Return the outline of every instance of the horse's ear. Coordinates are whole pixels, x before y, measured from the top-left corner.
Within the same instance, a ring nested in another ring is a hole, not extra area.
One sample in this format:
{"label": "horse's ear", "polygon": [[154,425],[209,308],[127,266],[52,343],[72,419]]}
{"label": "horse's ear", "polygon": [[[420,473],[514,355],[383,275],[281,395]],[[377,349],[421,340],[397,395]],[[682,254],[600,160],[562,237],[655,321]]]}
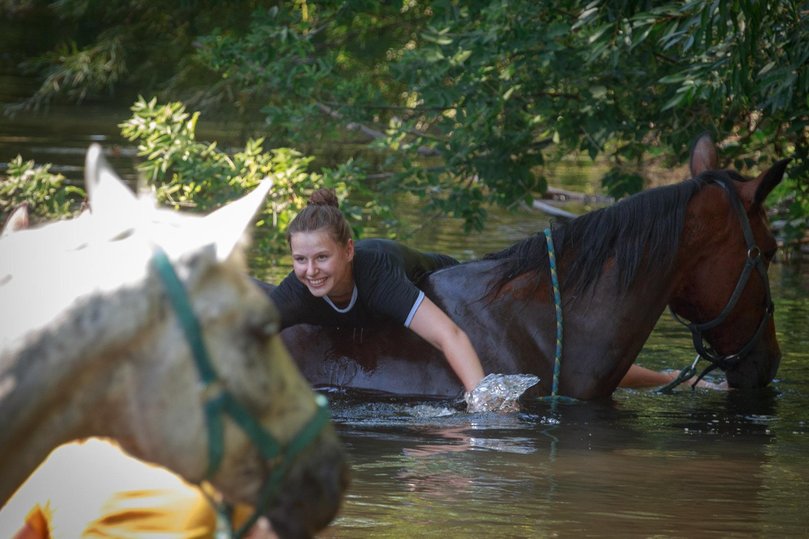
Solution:
{"label": "horse's ear", "polygon": [[266,196],[272,185],[272,181],[266,177],[253,191],[241,198],[221,208],[210,214],[203,219],[203,228],[208,238],[212,239],[216,247],[217,260],[223,261],[227,259],[242,240],[245,232],[255,216],[264,203]]}
{"label": "horse's ear", "polygon": [[753,200],[755,204],[761,204],[775,187],[781,182],[787,166],[791,159],[787,158],[777,162],[771,167],[756,178],[754,183],[757,184],[755,195]]}
{"label": "horse's ear", "polygon": [[121,221],[122,213],[130,213],[137,205],[137,200],[134,194],[123,182],[114,171],[104,156],[100,145],[93,143],[88,150],[85,162],[85,182],[91,213],[96,216],[109,216],[112,222]]}
{"label": "horse's ear", "polygon": [[695,177],[706,171],[719,169],[716,146],[709,132],[703,132],[696,140],[692,146],[689,165],[691,177]]}
{"label": "horse's ear", "polygon": [[28,203],[22,203],[16,208],[8,218],[0,234],[0,236],[5,236],[17,231],[28,228],[29,224],[29,220]]}

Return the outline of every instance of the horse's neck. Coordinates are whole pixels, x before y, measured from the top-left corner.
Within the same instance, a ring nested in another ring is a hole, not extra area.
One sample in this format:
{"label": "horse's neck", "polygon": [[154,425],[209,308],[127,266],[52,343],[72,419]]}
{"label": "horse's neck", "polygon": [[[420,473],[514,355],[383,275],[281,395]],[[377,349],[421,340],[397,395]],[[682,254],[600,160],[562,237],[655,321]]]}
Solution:
{"label": "horse's neck", "polygon": [[672,271],[650,271],[636,277],[635,281],[626,289],[619,284],[616,268],[608,264],[594,288],[575,298],[570,290],[562,290],[562,300],[564,304],[564,347],[561,383],[565,393],[588,399],[608,396],[612,393],[638,355],[668,303],[674,284]]}
{"label": "horse's neck", "polygon": [[[565,286],[560,291],[563,308],[563,327],[562,388],[566,394],[592,398],[611,393],[639,352],[667,304],[674,284],[672,271],[646,272],[627,291],[619,286],[616,268],[608,263],[594,287],[580,294]],[[458,267],[452,278],[444,278],[440,272],[430,282],[436,287],[440,302],[451,312],[461,312],[475,320],[469,327],[490,327],[492,331],[474,332],[471,336],[482,355],[496,354],[501,364],[520,372],[537,372],[537,362],[545,362],[542,370],[551,372],[555,355],[557,323],[549,270],[538,274],[531,272],[517,277],[492,297],[485,295],[495,262],[483,261]],[[567,264],[563,260],[558,269],[560,279],[563,283]],[[604,380],[614,380],[614,387],[610,387]],[[549,374],[543,376],[550,385]]]}
{"label": "horse's neck", "polygon": [[108,421],[109,416],[122,413],[120,408],[126,404],[125,384],[118,383],[127,373],[127,362],[120,359],[156,316],[157,292],[138,285],[110,295],[100,293],[83,297],[53,324],[28,338],[21,348],[5,350],[0,358],[0,462],[11,463],[0,476],[0,501],[5,500],[22,480],[58,445],[69,440],[95,435],[119,436],[110,429],[118,422]]}

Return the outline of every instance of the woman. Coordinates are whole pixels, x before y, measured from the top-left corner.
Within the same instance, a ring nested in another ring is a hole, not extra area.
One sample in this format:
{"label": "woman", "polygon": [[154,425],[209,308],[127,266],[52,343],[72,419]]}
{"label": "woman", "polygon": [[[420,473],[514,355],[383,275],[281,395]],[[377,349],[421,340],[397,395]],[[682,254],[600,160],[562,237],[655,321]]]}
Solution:
{"label": "woman", "polygon": [[448,256],[415,251],[391,240],[374,239],[353,241],[349,224],[340,211],[335,193],[327,188],[313,192],[307,206],[293,219],[286,232],[293,262],[293,271],[275,288],[270,291],[270,296],[280,311],[282,328],[303,323],[318,325],[360,327],[391,320],[404,324],[443,353],[467,392],[472,392],[484,377],[481,363],[466,334],[414,284],[427,273],[459,262]]}
{"label": "woman", "polygon": [[[480,360],[465,332],[460,328],[415,285],[425,274],[459,262],[445,255],[418,252],[393,241],[376,239],[353,241],[349,224],[340,211],[335,193],[328,189],[319,189],[312,194],[308,205],[293,220],[286,231],[293,261],[293,270],[279,285],[268,292],[280,312],[282,328],[304,323],[325,326],[362,327],[393,320],[403,324],[441,351],[465,388],[467,403],[480,402],[473,393],[485,376]],[[620,385],[626,387],[648,387],[664,385],[676,377],[676,373],[662,373],[632,365]]]}

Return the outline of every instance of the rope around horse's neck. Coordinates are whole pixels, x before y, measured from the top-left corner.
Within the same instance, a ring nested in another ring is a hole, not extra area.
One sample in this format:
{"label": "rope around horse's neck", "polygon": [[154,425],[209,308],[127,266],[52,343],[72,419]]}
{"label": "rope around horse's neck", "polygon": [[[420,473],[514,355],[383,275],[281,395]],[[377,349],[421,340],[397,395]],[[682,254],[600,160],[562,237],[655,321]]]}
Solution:
{"label": "rope around horse's neck", "polygon": [[555,351],[551,397],[557,398],[562,356],[563,342],[563,318],[561,296],[557,272],[555,252],[552,236],[552,232],[549,227],[544,230],[547,245],[555,308],[556,327]]}

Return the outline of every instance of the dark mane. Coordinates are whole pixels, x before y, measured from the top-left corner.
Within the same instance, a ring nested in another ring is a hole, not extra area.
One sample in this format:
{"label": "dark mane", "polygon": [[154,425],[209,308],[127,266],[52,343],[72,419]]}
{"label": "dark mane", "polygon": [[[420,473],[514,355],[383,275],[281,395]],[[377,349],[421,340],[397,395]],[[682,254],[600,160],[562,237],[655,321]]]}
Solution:
{"label": "dark mane", "polygon": [[[578,295],[596,284],[607,260],[614,257],[619,272],[620,286],[626,291],[639,272],[668,270],[677,251],[683,226],[686,206],[695,193],[708,183],[743,179],[738,174],[728,171],[709,171],[695,178],[674,184],[644,191],[608,207],[585,214],[553,230],[557,261],[570,251],[575,253],[564,275],[560,275],[563,287],[570,287]],[[543,276],[547,269],[547,250],[544,233],[537,233],[499,252],[486,255],[485,259],[503,261],[497,268],[498,274],[489,290],[496,290],[515,277],[529,271],[543,270]]]}

